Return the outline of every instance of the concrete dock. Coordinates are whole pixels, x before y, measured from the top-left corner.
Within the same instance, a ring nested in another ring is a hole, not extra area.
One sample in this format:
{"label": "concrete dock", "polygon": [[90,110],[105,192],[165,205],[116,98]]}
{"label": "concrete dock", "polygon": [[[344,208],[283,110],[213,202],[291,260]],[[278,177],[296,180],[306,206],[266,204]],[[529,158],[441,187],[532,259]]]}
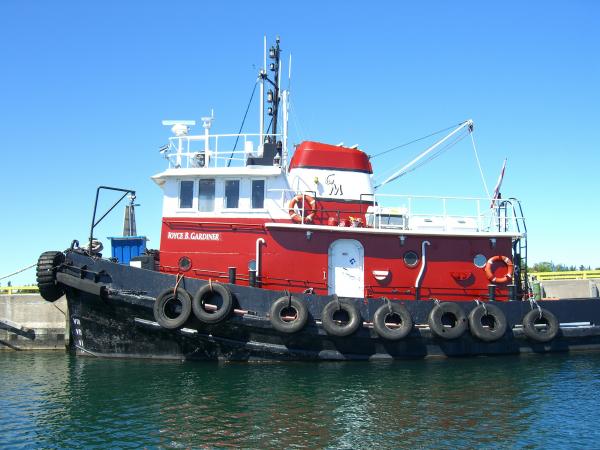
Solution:
{"label": "concrete dock", "polygon": [[11,295],[0,295],[0,351],[5,350],[64,350],[68,341],[67,318],[67,303],[64,297],[53,303],[43,300],[39,294],[15,294]]}
{"label": "concrete dock", "polygon": [[600,279],[574,279],[570,280],[546,280],[540,281],[541,293],[542,298],[577,298],[600,297]]}

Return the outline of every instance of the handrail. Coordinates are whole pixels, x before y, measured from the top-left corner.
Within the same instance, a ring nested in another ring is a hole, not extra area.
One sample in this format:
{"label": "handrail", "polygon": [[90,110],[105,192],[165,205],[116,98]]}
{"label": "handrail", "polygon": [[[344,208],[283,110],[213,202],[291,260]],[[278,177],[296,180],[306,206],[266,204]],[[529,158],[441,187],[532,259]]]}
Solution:
{"label": "handrail", "polygon": [[544,272],[530,272],[529,275],[539,281],[556,280],[563,280],[586,279],[600,279],[600,270],[589,270],[587,271],[566,271]]}
{"label": "handrail", "polygon": [[[526,232],[525,223],[520,204],[517,199],[511,199],[501,207],[482,209],[482,202],[485,204],[489,202],[489,198],[475,197],[443,196],[392,194],[374,194],[373,199],[373,213],[375,217],[374,224],[381,224],[380,218],[389,214],[385,209],[389,207],[398,207],[405,208],[408,221],[408,229],[411,229],[411,218],[426,218],[437,219],[441,221],[440,225],[446,230],[451,224],[449,219],[470,219],[474,221],[478,231],[487,231],[498,228],[498,231],[509,232],[509,231]],[[439,202],[438,208],[432,205],[433,200]],[[424,204],[428,206],[427,212],[422,212]],[[506,208],[507,204],[511,205],[512,209]],[[401,202],[390,204],[395,200]],[[465,214],[465,210],[471,213]]]}
{"label": "handrail", "polygon": [[[235,134],[229,133],[227,134],[193,135],[173,136],[169,137],[169,143],[164,153],[165,158],[169,161],[169,166],[179,168],[184,167],[188,168],[193,167],[219,167],[219,161],[225,167],[228,160],[241,162],[245,162],[246,156],[251,154],[246,151],[246,142],[252,142],[252,148],[254,153],[264,141],[267,135],[262,135],[258,133],[245,133]],[[234,150],[235,145],[233,138],[242,139],[242,150]],[[283,138],[282,134],[268,135],[272,138]],[[198,148],[193,150],[193,143],[204,143]],[[222,142],[231,138],[231,145],[228,146]],[[201,155],[202,163],[201,165],[197,159]],[[231,155],[237,155],[240,157],[235,158]]]}
{"label": "handrail", "polygon": [[[94,229],[128,194],[132,195],[132,198],[135,198],[135,192],[134,190],[118,188],[107,186],[99,186],[97,189],[96,194],[91,225],[90,230],[89,241],[89,245],[88,249],[91,254],[93,251],[93,233]],[[96,216],[100,191],[104,189],[105,190],[110,190],[123,193],[121,197],[103,214],[101,218],[96,221]]]}
{"label": "handrail", "polygon": [[[406,220],[404,225],[396,228],[411,230],[425,229],[424,223],[417,224],[416,219],[431,219],[437,222],[437,226],[442,227],[444,231],[450,231],[462,227],[456,221],[463,219],[470,221],[466,226],[478,232],[496,231],[500,220],[505,224],[500,231],[509,232],[526,233],[525,222],[518,199],[510,199],[511,208],[503,208],[503,215],[498,207],[482,210],[481,202],[488,203],[489,198],[448,196],[419,196],[403,194],[360,194],[360,201],[372,197],[370,201],[361,204],[357,214],[372,214],[374,218],[371,226],[378,229],[384,228],[389,229],[395,227],[382,221],[390,215],[389,208],[405,209]],[[270,189],[269,192],[281,192],[280,203],[280,208],[283,212],[288,210],[288,203],[296,194],[309,195],[315,198],[316,192],[307,190],[277,189]],[[439,207],[432,206],[431,202],[427,203],[429,211],[424,213],[422,206],[418,204],[418,200],[435,200],[439,202]],[[331,212],[335,214],[336,210],[327,210],[319,209],[319,213]],[[300,217],[304,218],[304,210],[299,210]],[[372,212],[367,212],[366,205],[373,208]],[[394,200],[402,200],[402,202],[391,202]],[[464,214],[467,209],[471,214]],[[381,201],[382,196],[387,201]]]}
{"label": "handrail", "polygon": [[0,295],[6,295],[25,294],[29,294],[33,293],[34,294],[39,292],[39,289],[37,285],[32,285],[28,286],[8,286],[0,287]]}

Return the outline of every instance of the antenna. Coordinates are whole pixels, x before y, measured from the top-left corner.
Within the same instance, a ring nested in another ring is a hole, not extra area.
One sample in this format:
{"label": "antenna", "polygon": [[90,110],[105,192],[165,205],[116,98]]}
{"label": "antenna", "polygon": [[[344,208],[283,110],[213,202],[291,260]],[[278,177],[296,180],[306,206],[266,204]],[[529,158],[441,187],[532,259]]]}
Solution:
{"label": "antenna", "polygon": [[288,73],[288,91],[290,90],[291,84],[292,63],[292,56],[291,52],[289,56]]}

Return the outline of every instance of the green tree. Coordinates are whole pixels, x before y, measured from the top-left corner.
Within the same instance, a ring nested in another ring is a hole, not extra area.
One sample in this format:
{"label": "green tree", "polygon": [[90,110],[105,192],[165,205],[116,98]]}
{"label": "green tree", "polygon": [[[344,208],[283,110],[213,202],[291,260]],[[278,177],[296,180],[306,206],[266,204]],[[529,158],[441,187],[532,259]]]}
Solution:
{"label": "green tree", "polygon": [[540,263],[535,263],[532,268],[533,273],[534,272],[550,272],[554,271],[554,264],[551,262],[538,262]]}

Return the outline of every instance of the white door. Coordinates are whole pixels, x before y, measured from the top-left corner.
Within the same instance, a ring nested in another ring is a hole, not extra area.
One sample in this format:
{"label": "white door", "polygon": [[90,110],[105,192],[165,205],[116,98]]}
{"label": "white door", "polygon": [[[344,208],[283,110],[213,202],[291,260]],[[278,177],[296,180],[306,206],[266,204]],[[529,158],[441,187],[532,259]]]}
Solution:
{"label": "white door", "polygon": [[364,250],[362,244],[356,240],[344,239],[334,241],[330,246],[328,254],[328,294],[337,294],[338,296],[364,298]]}

